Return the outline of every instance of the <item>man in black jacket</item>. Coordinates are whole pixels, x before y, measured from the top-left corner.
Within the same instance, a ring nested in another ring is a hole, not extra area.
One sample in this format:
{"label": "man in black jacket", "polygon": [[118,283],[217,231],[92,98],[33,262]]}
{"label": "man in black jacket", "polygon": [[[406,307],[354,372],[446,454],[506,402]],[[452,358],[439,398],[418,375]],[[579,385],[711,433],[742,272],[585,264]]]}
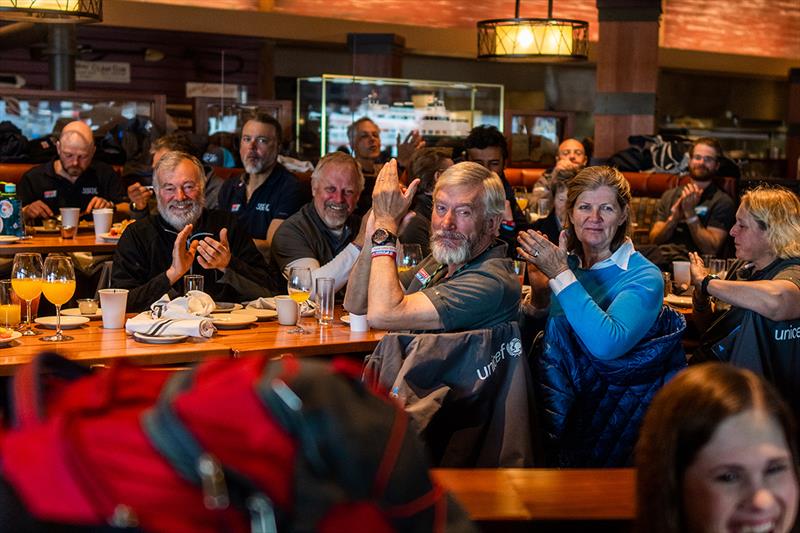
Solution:
{"label": "man in black jacket", "polygon": [[186,273],[192,273],[204,275],[204,291],[218,301],[237,301],[270,295],[263,282],[269,278],[267,266],[246,231],[240,227],[233,216],[220,211],[209,211],[204,208],[204,177],[202,164],[195,157],[179,152],[170,152],[160,159],[154,170],[153,180],[159,212],[133,224],[122,235],[115,254],[112,275],[112,287],[130,289],[127,304],[129,311],[142,311],[167,292],[172,298],[183,293],[181,280]]}

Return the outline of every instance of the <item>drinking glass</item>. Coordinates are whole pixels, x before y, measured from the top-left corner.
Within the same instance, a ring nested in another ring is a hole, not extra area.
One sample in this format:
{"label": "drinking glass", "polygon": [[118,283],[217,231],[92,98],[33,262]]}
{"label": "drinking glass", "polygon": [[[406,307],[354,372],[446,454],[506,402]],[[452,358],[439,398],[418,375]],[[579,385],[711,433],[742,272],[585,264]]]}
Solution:
{"label": "drinking glass", "polygon": [[[288,294],[299,306],[309,298],[312,287],[312,280],[310,268],[306,267],[292,267],[289,272],[288,287]],[[309,333],[299,325],[301,311],[299,307],[297,320],[295,327],[288,333]]]}
{"label": "drinking glass", "polygon": [[518,277],[520,285],[524,285],[524,281],[526,269],[526,262],[522,260],[513,260],[513,266],[515,273]]}
{"label": "drinking glass", "polygon": [[0,325],[6,328],[14,328],[18,326],[21,321],[21,308],[19,299],[13,290],[11,280],[0,280]]}
{"label": "drinking glass", "polygon": [[76,285],[74,269],[70,258],[62,255],[48,256],[44,263],[42,290],[44,295],[56,308],[56,334],[41,338],[42,341],[51,342],[68,341],[74,338],[62,334],[60,318],[60,307],[70,300],[74,294]]}
{"label": "drinking glass", "polygon": [[38,253],[17,253],[14,258],[11,277],[12,287],[16,294],[27,303],[27,315],[26,326],[22,328],[22,335],[26,336],[39,335],[38,331],[33,329],[31,319],[31,311],[32,301],[40,295],[42,291],[42,274],[43,268],[41,255]]}
{"label": "drinking glass", "polygon": [[517,203],[521,211],[525,211],[528,207],[529,201],[527,188],[523,186],[514,186],[513,190]]}
{"label": "drinking glass", "polygon": [[400,252],[397,259],[398,262],[397,269],[399,273],[409,270],[418,265],[422,258],[422,252],[420,244],[402,244]]}

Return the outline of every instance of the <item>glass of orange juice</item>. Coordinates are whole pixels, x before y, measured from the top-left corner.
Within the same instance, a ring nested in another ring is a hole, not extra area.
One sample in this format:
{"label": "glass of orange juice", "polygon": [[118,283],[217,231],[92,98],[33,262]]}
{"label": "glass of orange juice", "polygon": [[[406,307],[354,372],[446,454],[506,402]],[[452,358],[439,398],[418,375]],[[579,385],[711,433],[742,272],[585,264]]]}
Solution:
{"label": "glass of orange juice", "polygon": [[44,263],[42,282],[42,291],[44,295],[56,308],[56,334],[39,339],[48,342],[55,342],[73,340],[71,336],[63,335],[61,328],[60,313],[61,306],[69,301],[74,294],[76,286],[75,274],[71,259],[62,255],[48,256]]}
{"label": "glass of orange juice", "polygon": [[[304,267],[292,267],[289,273],[289,277],[287,286],[289,295],[298,305],[308,300],[312,287],[312,278],[310,268]],[[299,323],[302,309],[298,307],[298,318],[294,328],[288,331],[290,333],[308,333]]]}
{"label": "glass of orange juice", "polygon": [[11,279],[6,280],[0,280],[0,325],[6,328],[16,328],[21,321],[21,310],[20,301],[16,296],[13,290]]}
{"label": "glass of orange juice", "polygon": [[26,326],[21,329],[22,335],[27,336],[40,334],[37,330],[33,329],[31,321],[31,302],[41,294],[42,288],[42,278],[43,268],[41,255],[38,253],[17,253],[14,258],[11,277],[11,283],[13,290],[18,297],[26,301],[27,315]]}

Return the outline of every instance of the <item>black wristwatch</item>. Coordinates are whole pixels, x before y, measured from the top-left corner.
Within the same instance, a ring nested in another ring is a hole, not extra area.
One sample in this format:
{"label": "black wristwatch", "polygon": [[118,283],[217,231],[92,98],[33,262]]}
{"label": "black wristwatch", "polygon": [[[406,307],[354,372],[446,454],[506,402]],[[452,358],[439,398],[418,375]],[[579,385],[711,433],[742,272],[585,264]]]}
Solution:
{"label": "black wristwatch", "polygon": [[387,230],[382,228],[377,228],[373,234],[371,239],[373,246],[392,245],[396,245],[397,241],[397,236],[391,232]]}
{"label": "black wristwatch", "polygon": [[705,297],[710,296],[708,292],[708,285],[710,281],[716,279],[720,279],[718,275],[714,274],[709,274],[702,280],[700,290],[701,288],[701,294]]}

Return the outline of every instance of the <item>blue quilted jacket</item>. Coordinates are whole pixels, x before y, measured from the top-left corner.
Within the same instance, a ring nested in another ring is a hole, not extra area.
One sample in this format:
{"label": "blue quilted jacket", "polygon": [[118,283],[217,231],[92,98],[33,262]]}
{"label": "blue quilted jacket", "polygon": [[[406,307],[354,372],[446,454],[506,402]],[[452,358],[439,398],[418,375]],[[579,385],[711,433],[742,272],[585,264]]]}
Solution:
{"label": "blue quilted jacket", "polygon": [[601,360],[592,356],[570,326],[565,316],[552,317],[546,328],[542,353],[537,363],[539,401],[546,446],[551,464],[562,467],[622,467],[632,464],[632,453],[643,417],[654,395],[673,375],[687,365],[681,341],[686,325],[683,316],[664,305],[657,320],[640,342],[627,354],[612,360]]}

